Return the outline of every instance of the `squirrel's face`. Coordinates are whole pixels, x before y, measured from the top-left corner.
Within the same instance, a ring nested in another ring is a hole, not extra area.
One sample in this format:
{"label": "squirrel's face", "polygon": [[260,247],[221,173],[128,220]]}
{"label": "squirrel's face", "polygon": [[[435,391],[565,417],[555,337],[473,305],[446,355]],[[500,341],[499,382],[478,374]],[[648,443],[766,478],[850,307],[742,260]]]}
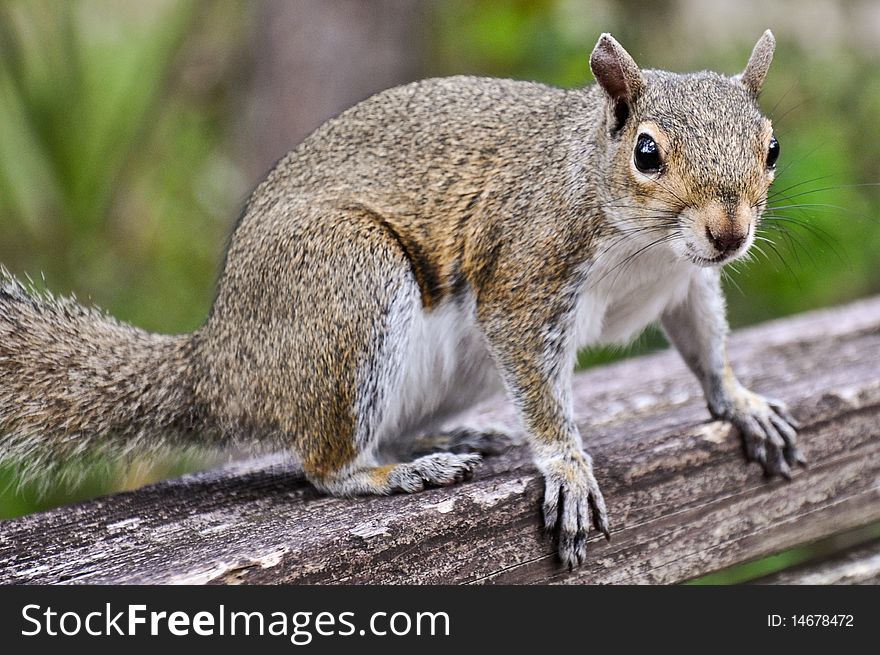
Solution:
{"label": "squirrel's face", "polygon": [[733,78],[710,72],[682,75],[664,72],[639,70],[627,53],[610,36],[602,36],[590,62],[608,101],[606,128],[610,133],[607,217],[622,233],[645,243],[645,247],[666,246],[680,258],[700,266],[719,266],[745,254],[752,245],[774,175],[779,148],[770,123],[757,106],[757,96],[772,55],[773,38],[768,31],[759,41],[744,73]]}
{"label": "squirrel's face", "polygon": [[631,124],[621,131],[613,168],[632,207],[629,218],[644,216],[649,238],[669,235],[665,242],[677,255],[700,266],[721,265],[743,255],[754,241],[757,225],[766,203],[768,189],[773,180],[779,149],[770,121],[761,114],[754,100],[739,81],[711,73],[684,76],[645,72],[646,86],[629,119]]}

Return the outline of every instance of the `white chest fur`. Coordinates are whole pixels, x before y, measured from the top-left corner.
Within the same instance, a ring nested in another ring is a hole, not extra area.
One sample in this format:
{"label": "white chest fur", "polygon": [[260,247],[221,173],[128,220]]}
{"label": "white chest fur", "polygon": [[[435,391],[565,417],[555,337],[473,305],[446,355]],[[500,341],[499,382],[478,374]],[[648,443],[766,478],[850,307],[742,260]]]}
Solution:
{"label": "white chest fur", "polygon": [[627,248],[601,257],[589,266],[578,302],[575,321],[575,342],[578,349],[589,345],[626,344],[641,333],[649,324],[659,319],[665,309],[682,301],[687,293],[690,281],[700,271],[697,267],[679,260],[665,249],[645,252],[632,259]]}

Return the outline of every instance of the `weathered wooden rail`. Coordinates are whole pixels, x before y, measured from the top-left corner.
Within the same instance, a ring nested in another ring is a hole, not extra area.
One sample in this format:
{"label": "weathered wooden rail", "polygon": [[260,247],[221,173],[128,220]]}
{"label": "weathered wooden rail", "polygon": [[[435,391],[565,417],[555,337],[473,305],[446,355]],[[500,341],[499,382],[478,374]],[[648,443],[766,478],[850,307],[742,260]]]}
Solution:
{"label": "weathered wooden rail", "polygon": [[[305,484],[292,465],[278,458],[242,463],[73,506],[0,523],[0,583],[673,583],[880,520],[880,297],[829,310],[808,314],[741,331],[731,338],[731,355],[739,375],[756,390],[787,400],[802,425],[801,440],[810,468],[796,471],[792,482],[766,481],[756,465],[745,466],[736,435],[727,424],[709,421],[697,384],[673,352],[664,352],[576,375],[575,396],[578,423],[591,450],[612,520],[612,542],[593,537],[589,563],[571,574],[558,565],[551,540],[540,530],[538,516],[541,483],[523,447],[487,461],[471,482],[409,496],[347,500],[321,497]],[[825,566],[830,573],[816,580],[846,582],[848,570],[859,581],[877,579],[879,547],[874,543]],[[497,401],[480,413],[480,419],[515,425],[511,410]],[[801,579],[794,573],[766,580],[788,582]]]}

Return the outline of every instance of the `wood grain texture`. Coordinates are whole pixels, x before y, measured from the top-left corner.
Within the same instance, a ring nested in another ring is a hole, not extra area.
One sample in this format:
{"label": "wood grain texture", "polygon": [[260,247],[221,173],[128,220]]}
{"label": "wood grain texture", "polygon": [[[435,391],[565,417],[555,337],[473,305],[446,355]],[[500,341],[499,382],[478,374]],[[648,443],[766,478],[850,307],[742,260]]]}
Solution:
{"label": "wood grain texture", "polygon": [[[589,563],[571,573],[560,568],[551,539],[541,532],[538,510],[542,484],[523,446],[485,462],[472,482],[408,496],[346,500],[322,497],[306,485],[292,464],[279,457],[241,463],[77,505],[0,523],[0,583],[674,583],[880,520],[880,297],[771,323],[734,334],[730,354],[739,377],[757,391],[786,400],[803,424],[800,440],[810,468],[796,471],[792,482],[765,480],[757,465],[745,465],[736,433],[728,425],[709,420],[698,385],[674,352],[665,352],[578,374],[575,379],[576,418],[592,454],[612,522],[612,542],[592,536]],[[516,426],[512,410],[498,400],[480,410],[478,420]]]}
{"label": "wood grain texture", "polygon": [[856,547],[818,561],[806,563],[754,581],[757,584],[795,584],[812,585],[845,584],[880,585],[880,539],[870,543]]}

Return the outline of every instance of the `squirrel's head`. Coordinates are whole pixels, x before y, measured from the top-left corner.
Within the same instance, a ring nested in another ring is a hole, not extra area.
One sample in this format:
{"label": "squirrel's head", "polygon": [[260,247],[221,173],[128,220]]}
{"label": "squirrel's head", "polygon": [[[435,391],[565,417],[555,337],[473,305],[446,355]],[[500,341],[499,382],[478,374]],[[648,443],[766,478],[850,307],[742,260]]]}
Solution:
{"label": "squirrel's head", "polygon": [[638,234],[641,238],[668,245],[676,255],[701,266],[721,265],[743,255],[754,241],[757,225],[766,205],[768,189],[773,180],[779,148],[769,119],[762,114],[756,102],[774,52],[775,39],[768,29],[758,41],[743,72],[730,78],[710,71],[683,75],[659,71],[642,71],[622,46],[608,34],[602,34],[590,58],[591,68],[606,99],[605,124],[608,168],[606,207],[609,219],[625,234]]}

